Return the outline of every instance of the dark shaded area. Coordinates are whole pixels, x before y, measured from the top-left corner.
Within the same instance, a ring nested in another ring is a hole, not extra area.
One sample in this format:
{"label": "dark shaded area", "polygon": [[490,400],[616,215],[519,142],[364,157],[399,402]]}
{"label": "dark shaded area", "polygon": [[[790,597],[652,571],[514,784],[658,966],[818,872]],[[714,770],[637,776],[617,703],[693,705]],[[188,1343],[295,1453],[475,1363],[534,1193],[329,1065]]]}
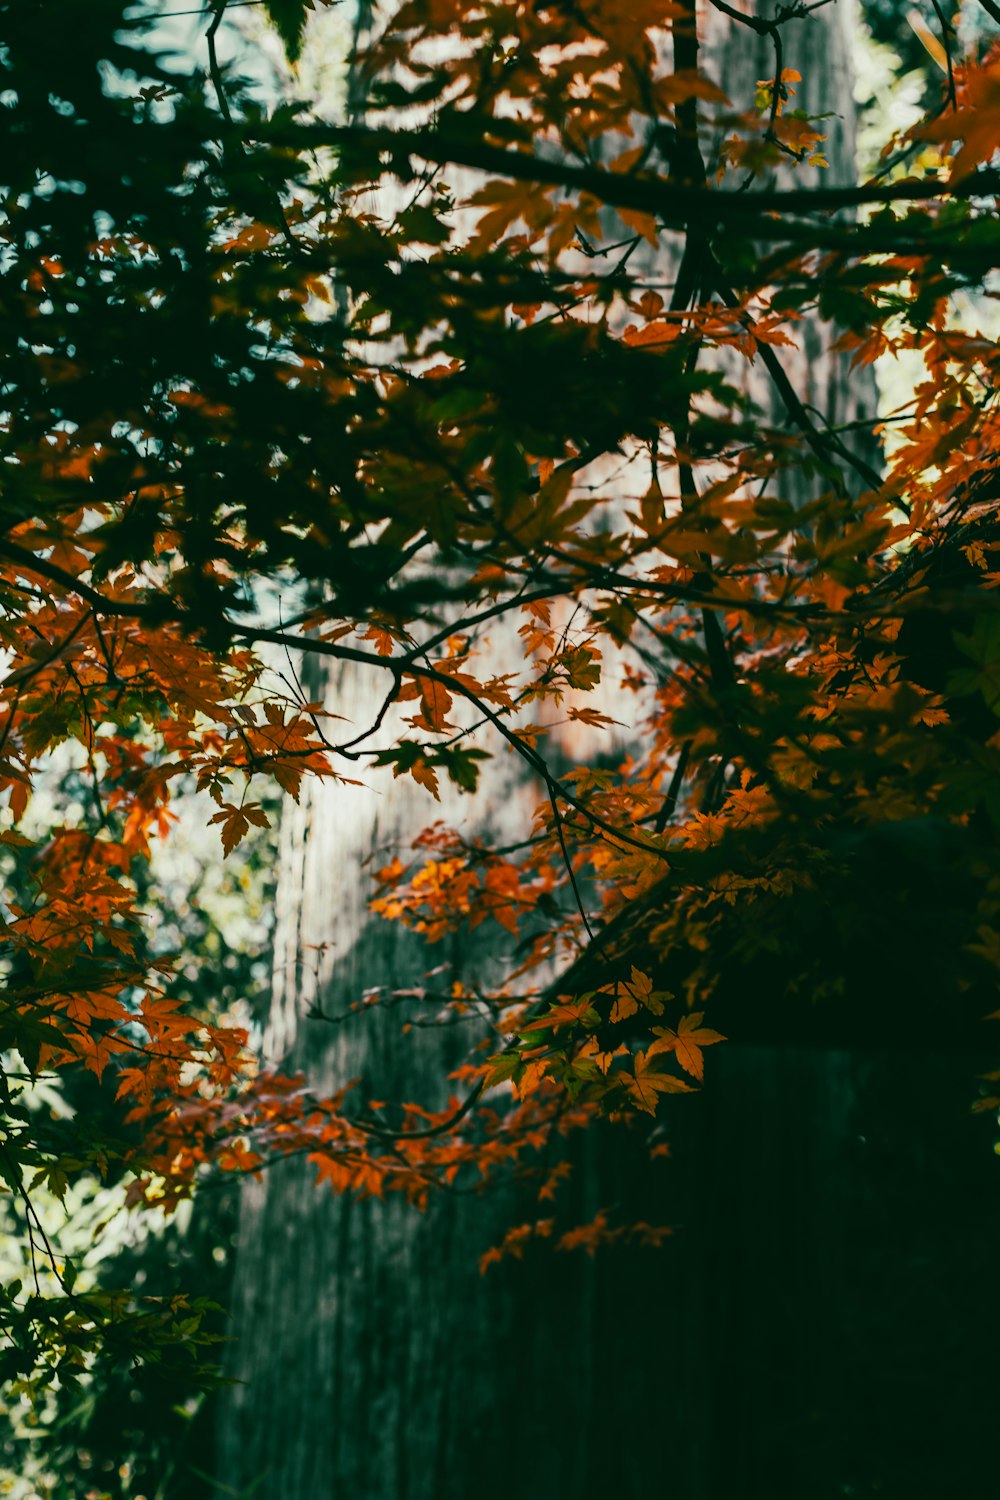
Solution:
{"label": "dark shaded area", "polygon": [[693,1205],[687,1231],[676,1238],[677,1276],[695,1287],[704,1340],[700,1358],[688,1323],[693,1365],[705,1371],[700,1397],[709,1416],[707,1473],[677,1483],[678,1494],[832,1497],[842,1495],[937,1496],[974,1490],[993,1467],[997,1381],[988,1352],[997,1335],[1000,1310],[992,1261],[1000,1217],[993,1121],[969,1115],[971,1059],[937,1063],[915,1055],[821,1058],[793,1052],[729,1053],[715,1070],[715,1097],[701,1095],[678,1120],[676,1137],[681,1196]]}
{"label": "dark shaded area", "polygon": [[[479,1276],[476,1258],[511,1225],[553,1210],[506,1194],[439,1201],[418,1222],[402,1204],[314,1200],[309,1219],[288,1216],[291,1193],[272,1194],[257,1227],[264,1236],[294,1237],[295,1252],[268,1245],[266,1273],[299,1257],[303,1318],[273,1341],[252,1374],[255,1390],[230,1390],[229,1456],[215,1473],[240,1494],[288,1480],[290,1494],[375,1497],[526,1496],[769,1500],[870,1495],[908,1499],[974,1492],[992,1470],[998,1381],[992,1355],[1000,1329],[994,1253],[1000,1228],[1000,1190],[993,1118],[969,1111],[981,1060],[728,1047],[713,1054],[705,1093],[671,1101],[667,1122],[672,1158],[649,1160],[643,1130],[599,1126],[575,1146],[575,1172],[559,1203],[559,1221],[583,1223],[604,1207],[614,1222],[671,1223],[675,1233],[661,1250],[612,1245],[592,1258],[538,1241]],[[267,1393],[294,1413],[268,1432],[251,1423]],[[269,1289],[259,1286],[255,1309],[267,1319]]]}
{"label": "dark shaded area", "polygon": [[485,1471],[483,1453],[516,1451],[525,1494],[738,1497],[940,1496],[976,1491],[993,1468],[998,1381],[991,1353],[1000,1330],[994,1256],[1000,1216],[994,1121],[969,1115],[971,1062],[936,1066],[914,1056],[853,1059],[795,1052],[719,1053],[709,1093],[673,1104],[674,1161],[640,1169],[635,1141],[606,1130],[586,1170],[583,1197],[617,1188],[621,1213],[674,1220],[677,1232],[663,1252],[612,1247],[592,1261],[536,1249],[524,1263],[505,1262],[468,1294],[489,1304],[496,1388],[490,1409],[455,1414],[444,1493],[510,1494],[509,1464]]}

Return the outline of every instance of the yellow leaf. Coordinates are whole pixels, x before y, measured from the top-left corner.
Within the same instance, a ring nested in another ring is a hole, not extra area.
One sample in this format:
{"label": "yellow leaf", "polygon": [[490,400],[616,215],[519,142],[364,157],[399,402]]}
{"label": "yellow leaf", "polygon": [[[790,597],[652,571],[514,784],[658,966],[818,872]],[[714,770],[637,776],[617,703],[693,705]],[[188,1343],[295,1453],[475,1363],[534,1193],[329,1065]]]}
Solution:
{"label": "yellow leaf", "polygon": [[648,1048],[648,1055],[653,1056],[665,1052],[675,1052],[679,1063],[686,1072],[700,1080],[704,1078],[704,1062],[702,1048],[726,1039],[723,1035],[713,1030],[699,1026],[704,1012],[692,1012],[681,1019],[676,1032],[669,1028],[655,1027],[654,1034],[657,1038]]}
{"label": "yellow leaf", "polygon": [[628,985],[618,985],[615,991],[615,1000],[611,1012],[610,1019],[612,1023],[621,1022],[638,1011],[638,1002]]}
{"label": "yellow leaf", "polygon": [[643,1111],[650,1114],[655,1114],[658,1097],[662,1093],[690,1092],[690,1086],[674,1076],[657,1072],[649,1067],[649,1058],[653,1051],[652,1046],[646,1053],[640,1052],[635,1055],[634,1076],[625,1076],[625,1083],[634,1100]]}

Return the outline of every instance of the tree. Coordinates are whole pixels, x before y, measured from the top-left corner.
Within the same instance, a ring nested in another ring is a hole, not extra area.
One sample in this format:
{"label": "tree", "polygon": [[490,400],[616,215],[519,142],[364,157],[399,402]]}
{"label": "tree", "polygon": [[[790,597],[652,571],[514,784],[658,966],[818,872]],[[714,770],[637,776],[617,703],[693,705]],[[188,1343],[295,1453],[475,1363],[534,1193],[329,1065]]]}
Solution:
{"label": "tree", "polygon": [[[171,1363],[199,1340],[198,1308],[80,1292],[32,1209],[32,1185],[95,1169],[122,1175],[134,1203],[175,1205],[210,1168],[253,1173],[281,1154],[305,1154],[337,1191],[425,1200],[511,1173],[523,1187],[566,1130],[655,1116],[662,1097],[692,1092],[724,1041],[975,1048],[996,998],[996,629],[994,616],[993,339],[970,328],[960,298],[987,285],[994,262],[996,52],[950,61],[942,107],[893,145],[871,181],[775,187],[779,163],[819,164],[825,125],[796,109],[786,36],[809,15],[798,5],[767,19],[715,7],[771,46],[773,73],[742,99],[702,71],[694,13],[688,7],[405,5],[363,49],[372,116],[334,126],[289,105],[267,112],[215,52],[225,4],[211,8],[205,71],[170,72],[116,0],[80,10],[37,0],[3,8],[8,184],[4,233],[5,387],[3,778],[13,818],[0,836],[29,891],[5,915],[10,1117],[1,1168],[29,1226],[35,1284],[8,1292],[6,1370],[29,1386],[68,1380],[103,1353]],[[386,861],[376,908],[427,938],[492,923],[507,970],[440,996],[445,1020],[480,1010],[493,1037],[453,1068],[454,1099],[335,1090],[254,1063],[245,1026],[183,1005],[142,936],[135,869],[169,827],[171,790],[193,781],[228,852],[267,817],[258,788],[389,775],[433,799],[446,781],[473,797],[487,756],[517,756],[540,792],[534,820],[505,850],[434,827],[414,862]],[[885,473],[788,378],[784,353],[814,303],[858,366],[903,350],[924,362],[911,409],[893,415],[894,447]],[[13,1098],[19,1080],[84,1067],[125,1101],[120,1137],[72,1138]],[[284,650],[353,666],[385,684],[374,723],[347,726],[285,665]],[[91,799],[66,805],[36,840],[19,831],[38,768],[65,741],[76,745]],[[600,730],[623,713],[638,745],[624,765],[569,767],[545,751],[553,717]],[[784,414],[773,421],[712,350],[761,366]],[[523,658],[491,666],[481,637],[506,616],[519,621]],[[642,242],[678,244],[674,284],[655,284],[637,251]],[[307,6],[271,5],[293,52]],[[610,676],[621,680],[618,716],[587,697]],[[389,217],[371,209],[383,182],[403,186]],[[590,1240],[649,1232],[627,1223],[591,1225]],[[547,1236],[537,1216],[499,1249]],[[451,171],[480,174],[459,201]]]}
{"label": "tree", "polygon": [[[757,1370],[780,1347],[791,1384],[799,1352],[789,1337],[792,1317],[821,1325],[806,1287],[842,1246],[830,1177],[852,1104],[852,1072],[841,1055],[758,1051],[730,1057],[697,1122],[668,1116],[656,1138],[593,1124],[584,1137],[548,1143],[519,1186],[480,1194],[438,1194],[419,1217],[389,1199],[319,1198],[308,1165],[289,1161],[242,1193],[226,1372],[234,1381],[220,1396],[218,1456],[210,1471],[237,1491],[262,1480],[291,1498],[347,1492],[368,1497],[507,1492],[509,1469],[483,1473],[482,1456],[516,1442],[518,1471],[545,1495],[638,1494],[662,1482],[664,1449],[678,1494],[748,1493],[760,1455],[767,1453],[768,1494],[783,1471],[785,1488],[815,1494],[814,1443],[789,1473],[781,1430],[789,1413]],[[387,1099],[410,1096],[443,1105],[442,1081],[470,1044],[476,1014],[429,1026],[451,984],[482,989],[510,935],[494,920],[419,948],[420,936],[388,932],[354,878],[357,868],[413,859],[427,811],[400,782],[366,791],[314,783],[285,821],[279,880],[278,958],[265,1048],[332,1092],[349,1079]],[[529,824],[541,790],[531,775],[497,761],[484,764],[475,799],[442,784],[438,816],[468,842],[509,843]],[[798,325],[787,373],[834,425],[873,415],[876,393],[808,312]],[[840,9],[812,21],[809,42],[828,62],[808,83],[811,112],[836,111],[840,128],[824,149],[838,180],[852,177],[854,157],[850,99],[851,22]],[[580,701],[619,720],[609,730],[545,714],[547,760],[614,767],[641,750],[629,728],[641,716],[606,682]],[[705,38],[706,67],[736,98],[770,69],[771,45],[717,15]],[[381,693],[365,671],[333,662],[308,691],[359,725],[376,718]],[[811,1212],[817,1230],[794,1302],[776,1246]],[[762,421],[774,426],[783,416],[766,380],[738,355],[726,373],[752,394]],[[671,245],[642,243],[628,257],[645,282],[671,283],[677,268]],[[496,671],[520,658],[517,618],[490,622],[489,661]],[[805,1135],[805,1156],[828,1163],[827,1172],[805,1184],[780,1146],[782,1135]],[[610,469],[602,485],[610,527],[626,525],[630,482]],[[665,1287],[686,1289],[663,1310],[652,1348],[645,1323],[622,1306],[625,1285],[631,1307],[662,1306]],[[611,1441],[611,1433],[658,1431],[660,1445]],[[730,1140],[737,1120],[746,1155],[713,1151],[714,1140]],[[800,475],[781,479],[782,498],[804,504]],[[660,1371],[685,1374],[663,1410]],[[733,1212],[750,1187],[769,1212]],[[666,1131],[702,1186],[667,1157]],[[843,1460],[828,1463],[831,1487],[853,1467]],[[833,1389],[840,1368],[827,1340],[825,1362]],[[454,195],[475,191],[476,183],[451,175]],[[727,1244],[724,1265],[705,1270],[718,1243]],[[754,1380],[723,1371],[752,1359]],[[352,1011],[351,1001],[364,992],[382,1002]],[[727,1308],[721,1341],[711,1306]],[[767,1164],[746,1168],[763,1140]],[[726,1431],[725,1451],[717,1451],[710,1434]]]}

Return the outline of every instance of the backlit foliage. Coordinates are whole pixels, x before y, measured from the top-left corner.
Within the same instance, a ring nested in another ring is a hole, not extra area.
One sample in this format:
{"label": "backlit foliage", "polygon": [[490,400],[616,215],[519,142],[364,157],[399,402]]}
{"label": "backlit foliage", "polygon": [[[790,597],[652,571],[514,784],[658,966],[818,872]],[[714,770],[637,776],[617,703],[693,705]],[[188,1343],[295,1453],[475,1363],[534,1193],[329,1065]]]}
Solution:
{"label": "backlit foliage", "polygon": [[[0,784],[8,811],[0,836],[26,890],[2,915],[5,1132],[0,1169],[32,1239],[33,1283],[4,1293],[5,1373],[26,1382],[70,1378],[99,1354],[169,1360],[200,1340],[199,1308],[75,1292],[73,1269],[46,1239],[30,1196],[84,1171],[125,1174],[132,1203],[172,1208],[209,1172],[258,1170],[277,1154],[305,1153],[334,1190],[425,1201],[437,1188],[537,1173],[540,1219],[512,1229],[487,1262],[540,1237],[567,1251],[624,1235],[656,1243],[665,1229],[608,1220],[557,1232],[546,1207],[562,1178],[535,1165],[541,1146],[603,1114],[634,1121],[701,1083],[725,1040],[966,1045],[997,1004],[1000,645],[996,381],[1000,348],[959,312],[995,288],[1000,51],[954,59],[943,99],[860,186],[822,177],[824,124],[797,111],[790,39],[809,27],[809,5],[783,6],[769,22],[717,1],[717,10],[773,42],[775,73],[745,99],[705,72],[694,13],[683,0],[411,1],[378,23],[354,65],[367,86],[365,121],[330,126],[289,105],[265,112],[214,55],[223,2],[210,6],[202,70],[169,72],[145,43],[137,7],[23,0],[0,7],[6,189],[0,269],[4,338]],[[377,872],[372,908],[435,941],[460,926],[497,925],[511,954],[505,983],[408,992],[438,1019],[483,1018],[447,1104],[316,1095],[308,1080],[260,1068],[244,1027],[184,1003],[142,943],[138,869],[170,831],[172,789],[192,778],[228,855],[266,815],[273,784],[295,799],[306,776],[353,781],[408,777],[431,826]],[[854,368],[903,351],[924,363],[911,407],[893,414],[886,472],[873,466],[871,430],[833,431],[785,373],[801,315],[816,306]],[[500,849],[433,819],[444,783],[475,797],[489,758],[517,757],[538,804],[517,845]],[[121,1135],[91,1140],[39,1122],[18,1091],[41,1073],[83,1069],[114,1084]],[[351,664],[385,690],[373,724],[346,724],[283,666],[286,650]],[[90,798],[33,840],[19,828],[49,755],[75,744]],[[488,638],[510,619],[522,648],[498,668]],[[308,7],[272,6],[292,52]],[[577,729],[590,748],[583,764],[566,763]],[[776,393],[778,424],[759,405],[764,382]]]}

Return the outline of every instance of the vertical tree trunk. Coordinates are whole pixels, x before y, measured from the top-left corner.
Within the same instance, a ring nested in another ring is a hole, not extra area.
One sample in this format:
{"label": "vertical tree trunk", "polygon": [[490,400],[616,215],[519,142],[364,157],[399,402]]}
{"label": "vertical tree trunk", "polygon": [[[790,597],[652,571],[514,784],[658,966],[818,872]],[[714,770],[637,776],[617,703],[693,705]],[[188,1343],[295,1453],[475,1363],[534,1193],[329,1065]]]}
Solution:
{"label": "vertical tree trunk", "polygon": [[[399,1202],[339,1200],[314,1187],[311,1168],[291,1160],[246,1186],[240,1230],[229,1370],[236,1381],[221,1402],[218,1474],[229,1490],[299,1500],[439,1500],[516,1494],[560,1500],[669,1494],[680,1500],[841,1496],[857,1481],[837,1445],[836,1423],[857,1416],[844,1391],[864,1340],[851,1323],[850,1202],[874,1191],[858,1185],[856,1098],[868,1075],[843,1055],[721,1050],[705,1094],[676,1102],[669,1126],[674,1161],[641,1162],[624,1132],[595,1128],[578,1148],[570,1190],[581,1222],[602,1208],[677,1226],[674,1238],[658,1251],[617,1247],[594,1259],[539,1250],[478,1275],[478,1256],[521,1218],[516,1192],[436,1200],[422,1217]],[[455,1042],[448,1033],[401,1037],[398,1017],[375,1010],[331,1026],[304,1018],[313,1001],[335,1016],[366,987],[404,980],[444,958],[464,972],[491,961],[488,949],[464,938],[451,953],[425,952],[400,926],[373,922],[366,912],[362,860],[429,820],[428,804],[380,782],[378,792],[310,786],[284,824],[274,995],[267,1047],[331,1089],[360,1074],[379,1095],[435,1102]],[[851,15],[840,3],[802,22],[800,55],[791,32],[786,63],[805,74],[798,102],[812,112],[834,111],[827,152],[836,182],[852,175]],[[792,382],[832,422],[851,420],[873,405],[873,387],[821,352],[822,330],[805,322]],[[739,28],[715,39],[716,74],[736,99],[774,70],[769,45]],[[364,684],[344,671],[324,685],[334,711],[365,722]],[[498,829],[536,799],[532,789],[494,782],[493,817]]]}

